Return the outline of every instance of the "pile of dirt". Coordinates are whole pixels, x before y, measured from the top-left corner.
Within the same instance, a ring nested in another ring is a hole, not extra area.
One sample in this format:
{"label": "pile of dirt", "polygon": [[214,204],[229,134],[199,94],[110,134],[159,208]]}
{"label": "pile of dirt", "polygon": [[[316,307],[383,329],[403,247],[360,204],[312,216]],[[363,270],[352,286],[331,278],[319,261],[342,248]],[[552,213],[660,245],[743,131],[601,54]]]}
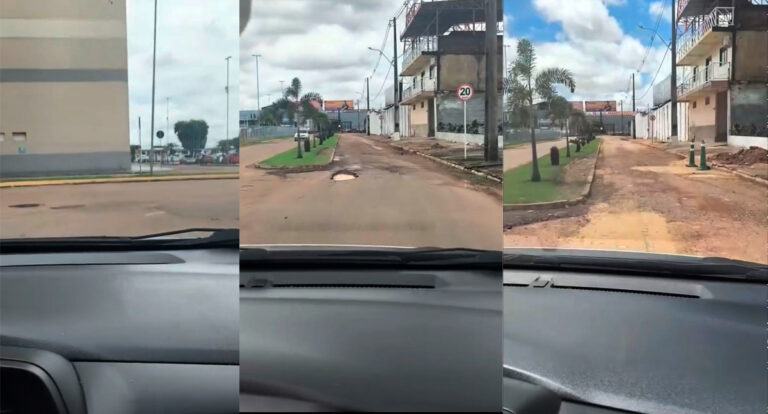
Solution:
{"label": "pile of dirt", "polygon": [[751,165],[757,163],[768,163],[768,150],[756,146],[752,146],[747,149],[742,149],[734,153],[719,153],[712,156],[711,160],[720,164],[741,165]]}

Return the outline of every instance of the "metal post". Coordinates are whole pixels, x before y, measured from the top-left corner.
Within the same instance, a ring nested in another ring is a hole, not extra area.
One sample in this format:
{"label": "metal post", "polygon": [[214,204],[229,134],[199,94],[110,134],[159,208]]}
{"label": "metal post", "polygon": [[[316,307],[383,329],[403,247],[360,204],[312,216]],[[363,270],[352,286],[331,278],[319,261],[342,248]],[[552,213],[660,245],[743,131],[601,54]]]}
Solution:
{"label": "metal post", "polygon": [[624,131],[623,122],[624,119],[623,114],[623,98],[621,102],[620,100],[620,108],[621,130],[621,134],[622,136]]}
{"label": "metal post", "polygon": [[367,135],[370,136],[370,98],[369,81],[369,77],[366,77],[366,106],[367,104],[366,110],[367,114],[366,115],[366,125]]}
{"label": "metal post", "polygon": [[226,87],[225,89],[226,93],[226,125],[225,132],[226,130],[225,143],[225,152],[228,153],[229,149],[229,138],[230,140],[229,133],[229,66],[230,60],[233,56],[229,56],[225,58],[227,66]]}
{"label": "metal post", "polygon": [[468,158],[467,157],[467,112],[466,108],[467,106],[467,102],[465,99],[463,102],[463,126],[464,126],[463,130],[464,134],[463,133],[464,141],[464,159]]}
{"label": "metal post", "polygon": [[397,32],[396,17],[392,19],[393,27],[393,58],[392,62],[394,71],[393,77],[394,81],[394,131],[396,134],[399,130],[398,116],[399,104],[398,106],[399,98],[398,88],[399,78],[397,62]]}
{"label": "metal post", "polygon": [[139,115],[138,119],[138,123],[139,143],[139,151],[140,149],[139,156],[139,166],[140,174],[142,171],[141,159],[142,153],[141,132],[141,118]]}
{"label": "metal post", "polygon": [[695,153],[694,142],[690,142],[689,157],[689,161],[687,166],[690,167],[698,167],[695,163]]}
{"label": "metal post", "polygon": [[705,171],[710,169],[707,164],[706,157],[706,146],[705,141],[702,141],[701,145],[700,154],[700,161],[699,170]]}
{"label": "metal post", "polygon": [[150,139],[151,146],[150,151],[150,174],[153,175],[154,147],[154,126],[155,104],[155,89],[156,57],[156,48],[157,26],[157,0],[154,0],[154,19],[153,42],[152,79],[151,116]]}
{"label": "metal post", "polygon": [[[636,94],[635,87],[635,75],[633,71],[632,76],[632,107],[633,117],[636,112],[636,102],[635,98]],[[632,127],[632,138],[636,140],[636,126],[634,121],[633,120]]]}
{"label": "metal post", "polygon": [[486,18],[486,39],[485,43],[486,61],[486,82],[485,87],[486,91],[485,120],[485,161],[495,161],[499,160],[498,145],[498,89],[497,91],[498,77],[497,64],[498,60],[497,19],[498,5],[497,0],[487,0],[485,16]]}
{"label": "metal post", "polygon": [[675,9],[676,0],[671,0],[671,9],[673,18],[672,27],[672,32],[670,45],[671,53],[671,95],[671,136],[670,140],[673,144],[677,143],[678,127],[677,100],[677,85],[676,62],[677,56],[676,52],[677,34],[677,12]]}
{"label": "metal post", "polygon": [[259,73],[259,69],[258,58],[262,55],[255,54],[251,55],[254,56],[256,61],[256,66],[257,94],[257,108],[260,112],[261,109],[260,104],[260,98]]}

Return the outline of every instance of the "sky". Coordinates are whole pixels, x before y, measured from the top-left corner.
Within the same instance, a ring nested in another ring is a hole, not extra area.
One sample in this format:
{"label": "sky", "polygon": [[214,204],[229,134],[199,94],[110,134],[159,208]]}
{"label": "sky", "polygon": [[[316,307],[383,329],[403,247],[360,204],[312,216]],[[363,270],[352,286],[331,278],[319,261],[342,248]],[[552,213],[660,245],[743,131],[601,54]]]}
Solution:
{"label": "sky", "polygon": [[[207,147],[211,147],[226,136],[227,99],[225,89],[227,82],[227,66],[225,58],[230,55],[230,98],[229,133],[232,138],[238,136],[238,77],[239,57],[238,53],[239,13],[238,1],[232,0],[223,1],[199,0],[158,0],[155,111],[155,130],[166,130],[166,98],[169,98],[168,111],[171,130],[161,142],[181,144],[172,132],[174,123],[179,120],[204,119],[209,125]],[[149,148],[152,81],[152,45],[154,0],[127,0],[128,63],[130,130],[131,144],[139,144],[138,118],[141,117],[143,147]]]}
{"label": "sky", "polygon": [[[568,69],[574,74],[576,86],[574,95],[563,89],[559,91],[566,98],[574,100],[611,100],[624,101],[624,110],[631,110],[631,74],[636,72],[636,94],[638,107],[647,107],[652,101],[651,81],[658,71],[655,83],[659,82],[671,73],[670,55],[664,57],[667,46],[652,33],[658,22],[658,33],[667,43],[671,36],[671,8],[669,0],[505,0],[504,7],[506,32],[511,46],[508,50],[507,62],[511,63],[514,59],[517,39],[526,38],[534,44],[538,69],[557,67]],[[643,25],[652,31],[641,30],[637,25]]]}

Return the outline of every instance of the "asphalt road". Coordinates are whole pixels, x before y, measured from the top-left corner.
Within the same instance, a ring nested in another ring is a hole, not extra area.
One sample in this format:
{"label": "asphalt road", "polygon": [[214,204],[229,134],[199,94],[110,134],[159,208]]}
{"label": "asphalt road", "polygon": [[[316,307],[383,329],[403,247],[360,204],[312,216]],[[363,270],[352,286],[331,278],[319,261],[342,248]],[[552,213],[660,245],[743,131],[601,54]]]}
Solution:
{"label": "asphalt road", "polygon": [[[246,167],[288,147],[275,143],[270,150],[262,144],[249,147],[242,152],[240,203],[242,244],[347,244],[370,245],[458,247],[501,249],[501,192],[473,183],[477,178],[414,155],[401,153],[382,140],[345,133],[341,138],[334,161],[328,170],[289,174]],[[359,176],[355,180],[333,181],[330,176],[340,170],[350,170]]]}
{"label": "asphalt road", "polygon": [[504,243],[506,247],[559,247],[639,251],[706,256],[720,256],[768,264],[768,235],[768,188],[725,172],[714,170],[703,172],[685,166],[685,161],[672,154],[617,137],[605,137],[590,198],[585,204],[562,209],[548,210],[510,211],[504,213],[505,228]]}
{"label": "asphalt road", "polygon": [[0,238],[91,236],[120,236],[149,234],[193,227],[236,228],[238,224],[238,180],[233,179],[217,180],[196,180],[182,181],[62,185],[0,189]]}

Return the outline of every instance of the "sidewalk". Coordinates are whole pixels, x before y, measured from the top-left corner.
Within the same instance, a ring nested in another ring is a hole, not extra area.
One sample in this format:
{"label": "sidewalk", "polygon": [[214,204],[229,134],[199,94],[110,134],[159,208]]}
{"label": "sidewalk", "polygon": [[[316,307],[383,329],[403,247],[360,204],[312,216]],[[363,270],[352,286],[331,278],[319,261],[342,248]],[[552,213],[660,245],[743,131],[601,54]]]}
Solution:
{"label": "sidewalk", "polygon": [[[467,159],[464,158],[464,144],[443,140],[438,140],[434,138],[416,137],[410,137],[404,138],[399,141],[393,141],[387,137],[375,136],[370,136],[375,139],[385,141],[392,146],[407,151],[435,158],[451,165],[459,167],[494,178],[500,182],[502,175],[502,161],[488,162],[484,160],[484,149],[482,145],[472,144],[467,144]],[[502,156],[503,150],[499,148],[499,155]]]}
{"label": "sidewalk", "polygon": [[237,179],[240,173],[218,172],[213,173],[201,174],[164,174],[151,176],[147,175],[134,176],[130,175],[100,176],[80,177],[50,177],[10,179],[0,182],[0,188],[35,187],[41,186],[64,185],[92,184],[113,183],[136,183],[141,182],[174,181],[209,180],[230,179]]}
{"label": "sidewalk", "polygon": [[[707,162],[709,166],[730,172],[748,179],[766,184],[768,184],[768,159],[764,159],[765,162],[743,163],[728,163],[718,160],[722,157],[722,159],[729,158],[719,154],[735,154],[744,148],[717,143],[719,144],[707,144],[706,148],[707,152]],[[690,142],[681,142],[677,144],[673,144],[664,142],[650,142],[644,139],[639,139],[635,140],[629,139],[636,143],[672,153],[683,159],[689,158]],[[700,143],[695,143],[695,161],[698,165],[700,158]]]}

